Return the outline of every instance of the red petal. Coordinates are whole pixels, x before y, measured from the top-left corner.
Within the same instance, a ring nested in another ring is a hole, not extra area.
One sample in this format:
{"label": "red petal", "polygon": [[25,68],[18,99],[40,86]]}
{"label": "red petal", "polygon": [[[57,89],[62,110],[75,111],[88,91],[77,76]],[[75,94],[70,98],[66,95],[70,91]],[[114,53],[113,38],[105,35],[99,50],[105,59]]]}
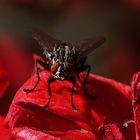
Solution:
{"label": "red petal", "polygon": [[100,128],[100,134],[103,135],[103,140],[123,140],[123,136],[121,131],[119,127],[115,124],[110,124],[102,126],[102,128]]}
{"label": "red petal", "polygon": [[132,91],[133,95],[133,103],[134,117],[136,129],[136,139],[139,140],[140,138],[140,72],[139,72],[135,74],[132,80],[132,87],[133,93]]}
{"label": "red petal", "polygon": [[[79,111],[76,112],[74,111],[71,104],[70,95],[71,91],[72,83],[68,81],[56,81],[51,84],[52,98],[48,108],[45,110],[40,107],[44,106],[47,102],[48,97],[47,80],[51,75],[51,73],[43,70],[40,74],[41,79],[36,89],[28,94],[23,91],[25,89],[29,89],[33,87],[37,79],[35,72],[33,75],[21,88],[17,93],[10,108],[9,112],[7,116],[7,121],[10,127],[14,133],[15,128],[33,127],[46,132],[52,131],[53,136],[57,135],[58,131],[64,134],[61,138],[65,138],[66,132],[72,134],[82,129],[86,130],[88,133],[93,132],[92,134],[95,138],[95,131],[98,127],[106,122],[115,122],[127,120],[131,120],[133,118],[133,114],[131,102],[131,91],[129,86],[125,85],[109,79],[94,75],[90,75],[87,84],[87,88],[91,95],[94,95],[98,98],[95,100],[87,97],[83,90],[82,86],[76,79],[77,83],[75,89],[74,102]],[[84,79],[85,74],[80,74],[81,79]]]}
{"label": "red petal", "polygon": [[4,117],[0,115],[0,139],[3,140],[12,140],[12,136],[10,130],[5,128],[4,123]]}
{"label": "red petal", "polygon": [[31,138],[33,138],[39,140],[61,140],[59,139],[64,140],[99,140],[93,133],[84,131],[76,130],[71,131],[63,132],[56,131],[54,135],[53,132],[49,131],[46,131],[38,130],[34,128],[25,127],[23,128],[16,128],[13,133],[14,133],[14,136],[15,134],[17,140],[31,140]]}
{"label": "red petal", "polygon": [[[12,132],[15,138],[16,139],[29,140],[33,137],[39,140],[50,139],[50,140],[53,139],[54,140],[60,138],[63,140],[80,140],[78,139],[87,140],[98,140],[98,139],[92,132],[83,130],[73,122],[60,116],[50,112],[51,111],[46,111],[40,107],[32,103],[18,102],[14,107],[12,111],[13,111],[11,118],[12,118],[12,122],[11,120],[9,124],[11,127],[12,128],[14,128]],[[20,110],[17,112],[15,112],[15,110]]]}
{"label": "red petal", "polygon": [[134,129],[134,121],[125,121],[127,122],[119,123],[111,123],[104,125],[103,125],[100,127],[99,127],[98,131],[99,129],[99,134],[101,135],[103,140],[134,140],[135,138],[135,134],[134,136],[135,132],[133,131]]}

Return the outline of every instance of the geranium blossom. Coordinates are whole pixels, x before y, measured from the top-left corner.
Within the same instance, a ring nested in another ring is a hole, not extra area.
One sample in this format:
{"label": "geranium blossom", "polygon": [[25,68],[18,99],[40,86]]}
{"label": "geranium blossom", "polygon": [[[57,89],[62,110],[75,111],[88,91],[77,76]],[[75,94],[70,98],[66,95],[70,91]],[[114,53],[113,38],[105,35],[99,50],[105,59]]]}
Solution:
{"label": "geranium blossom", "polygon": [[[17,48],[11,46],[20,46],[20,43],[7,38],[3,38],[0,42],[0,58],[1,62],[0,69],[0,98],[0,102],[1,106],[0,107],[2,111],[0,115],[0,139],[12,140],[12,136],[16,140],[29,140],[33,139],[40,140],[100,140],[114,140],[112,139],[121,140],[134,140],[136,134],[136,138],[139,139],[139,92],[139,72],[135,75],[132,81],[132,91],[130,86],[118,82],[111,79],[105,78],[101,76],[90,74],[87,84],[86,84],[88,92],[92,95],[98,97],[95,99],[89,98],[84,92],[82,85],[75,76],[76,80],[76,84],[74,92],[74,103],[78,110],[77,111],[73,110],[70,98],[72,83],[68,81],[61,81],[57,80],[51,84],[52,96],[51,101],[47,109],[41,108],[46,104],[48,100],[48,85],[47,81],[52,74],[52,73],[40,67],[40,75],[41,79],[37,87],[32,92],[28,93],[24,92],[24,89],[30,89],[33,87],[37,79],[35,71],[30,78],[17,92],[12,102],[8,113],[5,122],[7,123],[4,123],[5,116],[3,114],[8,106],[7,102],[9,99],[2,97],[11,97],[15,94],[13,90],[8,90],[5,92],[9,84],[13,86],[16,90],[27,78],[32,68],[31,62],[32,56],[24,55],[27,53]],[[80,77],[83,81],[86,74],[81,72]],[[16,67],[12,67],[12,62],[16,62]],[[35,55],[35,58],[42,59],[41,57]],[[10,58],[5,57],[8,52]],[[136,126],[136,132],[135,134],[134,121]],[[26,68],[27,73],[23,73]],[[131,97],[133,92],[133,98]],[[131,105],[133,100],[133,106]],[[133,115],[133,110],[134,112],[134,118]],[[4,96],[7,94],[9,96]],[[7,100],[2,100],[2,98]]]}
{"label": "geranium blossom", "polygon": [[[51,72],[41,68],[39,72],[41,78],[38,85],[33,91],[28,93],[24,92],[24,89],[32,89],[37,81],[37,76],[35,70],[32,74],[33,62],[33,56],[30,52],[26,50],[27,46],[19,41],[15,40],[12,35],[8,36],[4,33],[0,33],[0,140],[136,140],[140,140],[140,72],[136,73],[133,78],[131,84],[127,85],[99,75],[90,74],[86,86],[89,94],[96,97],[96,99],[89,98],[84,91],[81,83],[75,75],[76,85],[74,91],[74,104],[77,108],[76,112],[73,108],[70,96],[72,88],[72,83],[66,80],[62,81],[57,80],[51,83],[52,96],[49,106],[44,109],[43,106],[47,104],[49,96],[48,87],[48,79],[52,76]],[[96,2],[80,0],[59,0],[55,1],[49,0],[2,0],[0,2],[3,13],[6,12],[6,17],[2,15],[2,21],[1,28],[5,28],[8,27],[16,29],[16,32],[25,33],[32,24],[38,24],[43,26],[45,28],[49,24],[49,31],[53,34],[61,33],[66,36],[65,27],[69,30],[74,30],[74,37],[82,34],[80,32],[93,34],[91,26],[95,26],[95,33],[102,32],[108,36],[111,36],[111,44],[114,42],[114,37],[117,36],[116,43],[125,42],[129,44],[127,47],[118,45],[116,46],[120,46],[120,51],[114,50],[115,46],[111,47],[114,52],[115,53],[109,52],[109,58],[102,62],[108,65],[108,70],[104,66],[104,70],[109,72],[111,76],[119,80],[128,81],[136,65],[137,58],[135,52],[133,58],[131,50],[127,52],[129,45],[135,47],[139,46],[138,17],[138,11],[140,7],[140,0],[122,0],[118,1]],[[22,26],[18,20],[23,18],[26,23]],[[84,81],[85,77],[85,73],[80,73],[80,78]],[[61,25],[64,27],[60,32]],[[68,35],[68,36],[72,36],[72,32]],[[39,59],[43,59],[40,57],[35,55]],[[23,29],[19,30],[20,25]],[[122,67],[118,68],[120,65],[120,61]],[[89,20],[84,22],[84,19]],[[104,21],[98,25],[98,22],[101,22]],[[107,28],[104,30],[104,25]],[[104,55],[100,58],[106,57]],[[108,33],[105,32],[109,29]],[[29,77],[32,72],[31,78]],[[46,25],[44,23],[48,21]]]}

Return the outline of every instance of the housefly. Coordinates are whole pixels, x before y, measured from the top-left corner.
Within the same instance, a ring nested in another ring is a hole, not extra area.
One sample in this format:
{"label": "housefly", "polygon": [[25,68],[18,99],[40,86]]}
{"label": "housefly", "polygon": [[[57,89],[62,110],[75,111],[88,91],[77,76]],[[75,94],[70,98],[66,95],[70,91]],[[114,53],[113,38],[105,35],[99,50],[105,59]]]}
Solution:
{"label": "housefly", "polygon": [[[33,37],[37,42],[39,45],[43,50],[44,61],[38,60],[38,58],[35,62],[37,80],[34,86],[30,89],[24,89],[24,92],[28,93],[34,90],[37,86],[40,80],[39,69],[38,65],[42,65],[45,69],[50,71],[52,72],[52,76],[48,79],[48,91],[49,95],[47,103],[42,107],[44,108],[48,107],[49,103],[50,103],[52,94],[51,90],[50,85],[53,82],[57,79],[63,81],[63,80],[67,80],[72,82],[72,87],[70,96],[73,109],[76,110],[76,107],[74,103],[73,98],[75,84],[75,80],[74,75],[76,75],[79,80],[82,84],[84,92],[88,95],[87,96],[91,97],[91,95],[87,92],[86,85],[90,71],[90,65],[85,64],[87,57],[87,55],[93,51],[98,47],[103,44],[105,40],[103,37],[95,38],[89,38],[85,39],[72,43],[68,43],[59,41],[39,30],[34,30],[33,33]],[[86,76],[85,77],[83,81],[81,80],[79,76],[80,72],[84,71],[87,70]],[[93,99],[96,96],[92,96]]]}

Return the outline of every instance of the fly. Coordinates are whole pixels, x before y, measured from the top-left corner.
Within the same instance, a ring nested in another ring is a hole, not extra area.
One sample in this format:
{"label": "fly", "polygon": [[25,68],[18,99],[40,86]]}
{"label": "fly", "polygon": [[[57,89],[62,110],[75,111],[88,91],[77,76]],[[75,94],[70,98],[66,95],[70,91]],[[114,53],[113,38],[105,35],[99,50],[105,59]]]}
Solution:
{"label": "fly", "polygon": [[[103,37],[95,38],[89,38],[85,39],[72,43],[68,43],[62,42],[53,38],[38,30],[33,31],[33,37],[41,47],[43,50],[44,57],[44,61],[39,60],[35,60],[35,65],[36,71],[37,81],[34,86],[30,89],[24,89],[24,92],[28,93],[34,90],[37,86],[40,80],[39,69],[38,64],[42,65],[45,69],[50,71],[52,72],[52,76],[48,79],[48,91],[49,95],[47,103],[43,106],[43,108],[47,108],[51,100],[52,94],[51,90],[50,85],[53,82],[57,79],[62,81],[65,80],[72,82],[72,87],[70,96],[73,109],[76,110],[76,107],[73,100],[74,89],[76,81],[75,80],[74,75],[75,73],[78,79],[82,84],[84,92],[88,95],[87,96],[91,97],[95,99],[97,97],[91,95],[87,92],[86,85],[90,71],[90,65],[85,64],[87,57],[87,55],[93,51],[98,47],[103,44],[105,40]],[[84,80],[82,81],[79,76],[80,72],[84,71],[87,70],[87,72]]]}

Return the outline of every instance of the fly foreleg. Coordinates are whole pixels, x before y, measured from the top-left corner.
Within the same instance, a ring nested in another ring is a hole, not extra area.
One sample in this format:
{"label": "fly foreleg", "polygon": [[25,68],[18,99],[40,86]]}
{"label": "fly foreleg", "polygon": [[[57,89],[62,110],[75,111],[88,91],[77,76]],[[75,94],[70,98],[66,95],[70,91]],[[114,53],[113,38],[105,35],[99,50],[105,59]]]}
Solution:
{"label": "fly foreleg", "polygon": [[55,76],[53,76],[49,78],[48,81],[48,94],[49,92],[48,100],[47,104],[43,106],[44,109],[47,108],[51,100],[52,94],[50,84],[56,80],[54,77]]}
{"label": "fly foreleg", "polygon": [[24,89],[24,92],[28,93],[33,91],[37,86],[40,80],[39,69],[38,64],[39,64],[45,68],[49,67],[48,66],[48,64],[38,59],[35,61],[35,64],[36,74],[37,80],[34,86],[30,89]]}

